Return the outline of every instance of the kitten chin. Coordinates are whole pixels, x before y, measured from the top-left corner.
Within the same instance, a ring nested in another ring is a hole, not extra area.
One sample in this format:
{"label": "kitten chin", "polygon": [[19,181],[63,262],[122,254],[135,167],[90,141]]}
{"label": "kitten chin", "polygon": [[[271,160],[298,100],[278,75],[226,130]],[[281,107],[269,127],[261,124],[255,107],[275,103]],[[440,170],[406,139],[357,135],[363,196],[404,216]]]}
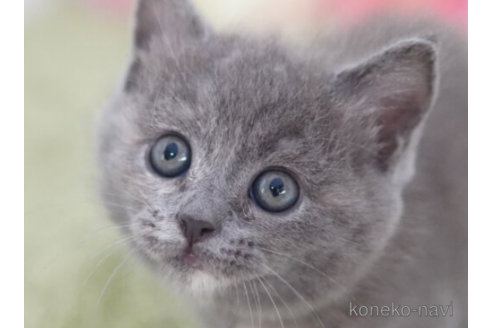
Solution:
{"label": "kitten chin", "polygon": [[[198,297],[210,297],[223,287],[220,281],[213,275],[209,273],[202,271],[198,270],[187,274],[184,280],[183,288],[187,294]],[[168,280],[167,283],[171,283]],[[173,282],[177,284],[177,281]]]}

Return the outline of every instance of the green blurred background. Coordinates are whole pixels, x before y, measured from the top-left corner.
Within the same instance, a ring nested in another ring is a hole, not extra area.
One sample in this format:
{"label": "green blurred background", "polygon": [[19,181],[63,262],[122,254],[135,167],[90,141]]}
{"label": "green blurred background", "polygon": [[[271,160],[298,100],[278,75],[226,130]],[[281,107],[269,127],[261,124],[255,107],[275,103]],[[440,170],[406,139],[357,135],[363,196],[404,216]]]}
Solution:
{"label": "green blurred background", "polygon": [[[96,13],[92,8],[76,3],[64,2],[51,5],[41,13],[26,13],[25,40],[25,204],[25,326],[30,328],[127,327],[194,327],[182,305],[161,287],[155,277],[131,261],[122,266],[102,296],[103,288],[112,272],[125,256],[124,244],[108,247],[111,242],[120,239],[113,228],[93,233],[109,223],[96,196],[96,175],[94,161],[94,125],[97,115],[114,88],[129,52],[130,33],[127,22],[116,14]],[[94,269],[96,269],[88,281],[84,283]]]}
{"label": "green blurred background", "polygon": [[[25,270],[25,327],[32,328],[123,328],[127,327],[188,328],[197,326],[183,304],[173,296],[152,274],[132,259],[119,266],[126,257],[125,246],[105,215],[96,194],[96,171],[94,155],[95,133],[94,128],[98,113],[109,98],[122,75],[130,51],[131,33],[130,28],[131,0],[25,0]],[[243,28],[260,33],[275,32],[304,37],[314,30],[326,30],[352,21],[360,16],[359,0],[195,0],[198,7],[216,28]],[[442,12],[461,25],[466,23],[466,12],[461,8],[456,20],[456,9]],[[391,3],[415,3],[408,0],[398,0]],[[467,1],[455,0],[459,5]]]}

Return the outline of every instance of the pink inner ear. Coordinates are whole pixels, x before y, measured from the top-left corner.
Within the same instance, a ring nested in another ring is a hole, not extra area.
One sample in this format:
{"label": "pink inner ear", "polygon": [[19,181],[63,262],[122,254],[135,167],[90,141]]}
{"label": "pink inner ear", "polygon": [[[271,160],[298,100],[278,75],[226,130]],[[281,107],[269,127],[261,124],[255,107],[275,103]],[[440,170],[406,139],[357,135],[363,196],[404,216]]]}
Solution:
{"label": "pink inner ear", "polygon": [[399,141],[404,143],[400,146],[407,146],[412,132],[421,120],[426,107],[414,94],[409,95],[399,95],[399,97],[386,97],[381,100],[382,111],[377,120],[377,122],[380,127],[378,134],[378,142],[382,145],[378,153],[378,160],[383,169],[387,169],[392,157],[399,146]]}
{"label": "pink inner ear", "polygon": [[434,82],[435,74],[434,70],[436,53],[433,44],[424,40],[407,40],[399,43],[364,63],[352,69],[340,77],[341,84],[348,89],[350,96],[365,100],[365,104],[361,111],[375,122],[378,133],[375,142],[379,148],[376,158],[382,170],[386,170],[397,161],[395,154],[399,147],[406,147],[410,141],[411,134],[428,110],[434,90]]}

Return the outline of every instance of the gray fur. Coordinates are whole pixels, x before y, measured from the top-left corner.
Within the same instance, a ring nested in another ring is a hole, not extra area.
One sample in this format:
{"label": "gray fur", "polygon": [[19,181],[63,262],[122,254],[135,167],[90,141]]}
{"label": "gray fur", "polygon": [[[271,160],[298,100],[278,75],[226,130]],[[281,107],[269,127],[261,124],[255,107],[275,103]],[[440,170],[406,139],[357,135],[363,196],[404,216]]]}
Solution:
{"label": "gray fur", "polygon": [[[131,239],[132,249],[174,288],[190,300],[209,327],[243,327],[258,326],[271,327],[286,327],[465,327],[467,312],[466,275],[467,257],[467,67],[466,42],[445,29],[421,21],[408,24],[389,19],[368,22],[306,49],[294,50],[275,41],[212,33],[186,1],[142,0],[138,11],[134,53],[125,85],[101,116],[99,152],[102,194],[113,219]],[[299,204],[285,213],[270,214],[258,208],[247,195],[253,178],[268,167],[284,167],[293,173],[302,189]],[[194,155],[189,173],[182,178],[164,179],[152,172],[147,162],[147,152],[157,138],[169,131],[181,133],[190,143]],[[192,271],[177,259],[187,244],[175,217],[184,212],[220,226],[220,233],[194,245],[194,252],[206,262],[206,273]],[[366,317],[349,317],[349,302],[360,305],[446,305],[453,301],[453,317],[436,318]],[[429,34],[436,34],[439,42],[430,41]]]}

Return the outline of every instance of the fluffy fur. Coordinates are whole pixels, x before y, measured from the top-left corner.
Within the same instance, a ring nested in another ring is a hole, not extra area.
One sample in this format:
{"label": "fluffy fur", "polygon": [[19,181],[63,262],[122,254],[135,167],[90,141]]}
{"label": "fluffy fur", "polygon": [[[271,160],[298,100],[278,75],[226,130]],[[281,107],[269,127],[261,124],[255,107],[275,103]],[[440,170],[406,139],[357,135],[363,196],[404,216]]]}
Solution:
{"label": "fluffy fur", "polygon": [[[210,327],[246,326],[281,327],[464,327],[466,318],[467,96],[466,42],[440,28],[424,22],[403,23],[387,19],[364,23],[307,49],[294,50],[275,41],[217,34],[204,24],[188,2],[167,0],[142,0],[138,8],[134,53],[125,83],[101,118],[99,151],[102,195],[113,219],[131,239],[131,249],[192,302]],[[286,212],[274,214],[263,211],[249,198],[248,191],[255,176],[270,167],[282,167],[293,173],[302,191],[297,205]],[[194,155],[189,173],[178,179],[165,179],[153,173],[147,162],[149,149],[160,136],[170,131],[182,134],[190,144]],[[401,305],[446,305],[453,301],[453,317],[350,317],[349,303],[368,306]],[[180,258],[187,244],[176,217],[184,212],[221,227],[217,234],[192,246],[196,255],[207,265],[204,270],[191,269]]]}

